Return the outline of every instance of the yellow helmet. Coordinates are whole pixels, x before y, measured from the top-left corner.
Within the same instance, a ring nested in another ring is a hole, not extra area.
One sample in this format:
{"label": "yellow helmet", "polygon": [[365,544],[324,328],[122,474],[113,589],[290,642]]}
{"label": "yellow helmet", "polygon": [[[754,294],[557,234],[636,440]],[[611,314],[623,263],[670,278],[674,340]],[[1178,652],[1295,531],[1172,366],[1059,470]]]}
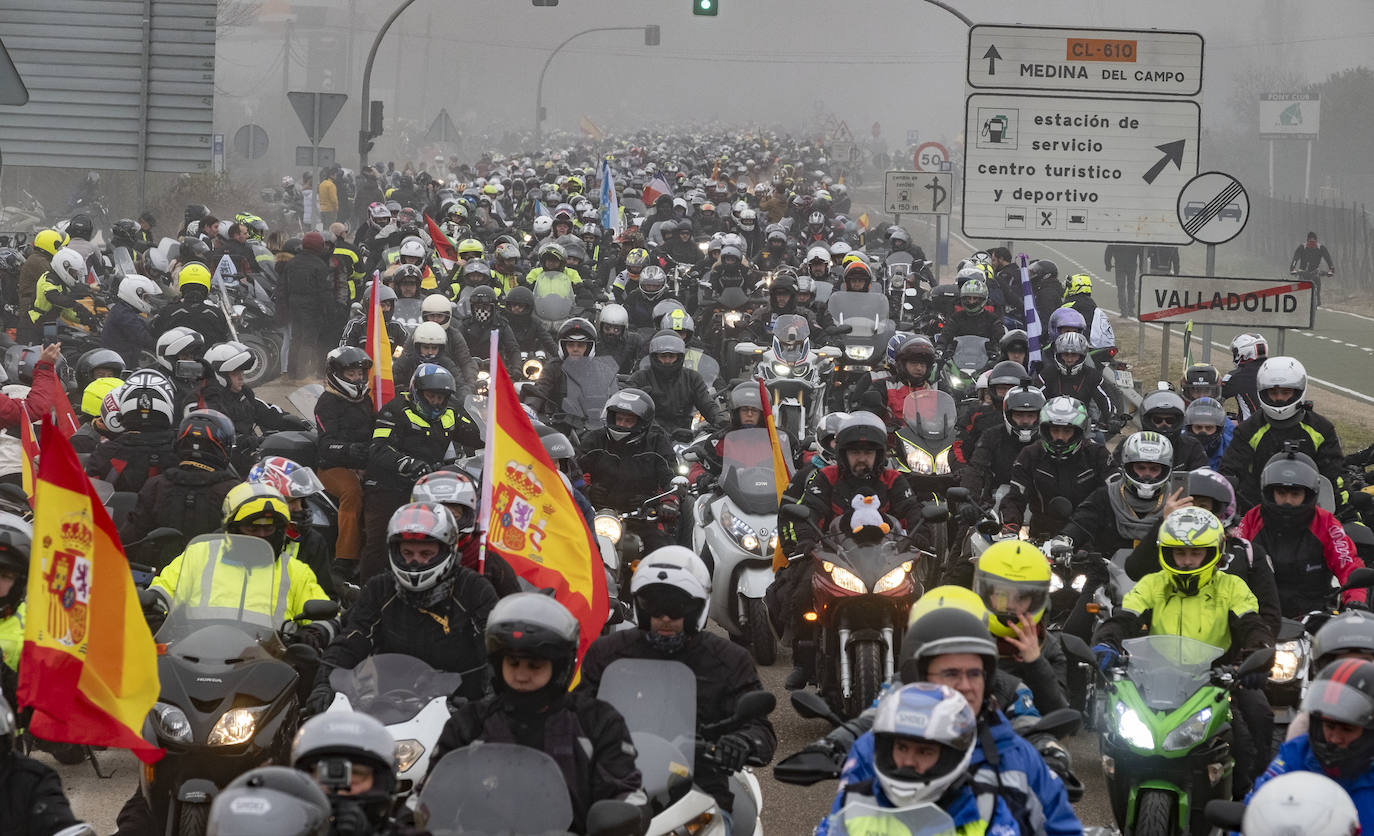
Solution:
{"label": "yellow helmet", "polygon": [[980,555],[974,575],[974,590],[993,616],[988,628],[994,636],[1003,638],[1015,635],[1013,627],[1021,615],[1027,615],[1038,625],[1048,604],[1052,571],[1049,562],[1043,552],[1031,543],[1014,539],[1008,539],[994,543]]}
{"label": "yellow helmet", "polygon": [[106,377],[93,380],[83,390],[81,402],[81,412],[92,419],[100,417],[102,404],[105,398],[109,393],[123,385],[124,381],[121,377]]}
{"label": "yellow helmet", "polygon": [[1065,299],[1073,295],[1092,293],[1092,277],[1084,272],[1070,276],[1066,284],[1064,294]]}
{"label": "yellow helmet", "polygon": [[204,287],[208,291],[211,287],[211,273],[204,265],[192,262],[184,266],[179,273],[178,284],[179,288],[184,289],[189,286],[196,285]]}
{"label": "yellow helmet", "polygon": [[456,248],[457,254],[461,257],[465,257],[471,253],[475,253],[476,257],[480,258],[485,255],[485,249],[481,241],[471,238],[461,240]]}
{"label": "yellow helmet", "polygon": [[276,518],[283,531],[290,517],[289,508],[285,499],[278,490],[265,483],[245,483],[234,486],[228,493],[223,503],[223,525],[227,531],[234,526],[257,518],[270,517]]}
{"label": "yellow helmet", "polygon": [[[1201,587],[1211,580],[1225,545],[1224,530],[1218,518],[1209,511],[1195,507],[1184,507],[1170,513],[1161,524],[1158,535],[1158,552],[1161,569],[1171,577],[1175,589],[1185,595],[1196,595]],[[1206,549],[1206,555],[1198,566],[1190,568],[1180,568],[1173,551],[1180,548]]]}
{"label": "yellow helmet", "polygon": [[971,590],[965,587],[954,585],[944,585],[926,591],[910,609],[908,617],[908,627],[928,613],[941,609],[958,609],[974,614],[988,627],[991,616],[981,598]]}
{"label": "yellow helmet", "polygon": [[57,251],[68,244],[70,239],[66,234],[55,229],[44,229],[37,233],[33,241],[33,248],[46,252],[50,256],[55,255]]}

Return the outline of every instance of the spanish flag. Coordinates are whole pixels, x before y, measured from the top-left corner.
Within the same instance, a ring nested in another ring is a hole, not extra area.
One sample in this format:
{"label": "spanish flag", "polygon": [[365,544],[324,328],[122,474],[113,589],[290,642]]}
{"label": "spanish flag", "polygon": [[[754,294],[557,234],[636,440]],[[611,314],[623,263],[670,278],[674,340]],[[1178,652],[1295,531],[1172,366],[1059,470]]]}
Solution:
{"label": "spanish flag", "polygon": [[870,225],[870,221],[868,213],[864,212],[857,219],[857,223],[860,229],[868,229]]}
{"label": "spanish flag", "polygon": [[436,254],[447,272],[451,274],[459,261],[455,246],[442,231],[439,225],[426,213],[424,216],[429,234]]}
{"label": "spanish flag", "polygon": [[374,408],[379,410],[392,400],[396,394],[392,376],[392,350],[385,318],[380,308],[378,290],[382,285],[379,275],[374,274],[371,290],[367,323],[366,351],[373,363],[370,373],[370,384]]}
{"label": "spanish flag", "polygon": [[128,748],[145,763],[155,763],[165,752],[141,738],[141,729],[159,694],[156,648],[140,606],[128,564],[113,525],[69,442],[46,415],[43,420],[44,455],[38,469],[32,550],[27,590],[28,616],[21,655],[18,702],[35,710],[29,728],[35,736],[51,741]]}
{"label": "spanish flag", "polygon": [[[768,391],[765,382],[762,378],[757,378],[765,420],[772,449],[775,484],[779,503],[790,481],[791,475],[782,447],[778,433]],[[780,536],[773,557],[773,568],[775,572],[787,565],[787,557],[782,548]]]}
{"label": "spanish flag", "polygon": [[579,661],[593,640],[597,638],[609,613],[608,593],[598,543],[524,411],[498,352],[491,352],[490,415],[483,503],[486,548],[501,555],[519,576],[541,589],[554,589],[554,597],[576,617],[580,624]]}

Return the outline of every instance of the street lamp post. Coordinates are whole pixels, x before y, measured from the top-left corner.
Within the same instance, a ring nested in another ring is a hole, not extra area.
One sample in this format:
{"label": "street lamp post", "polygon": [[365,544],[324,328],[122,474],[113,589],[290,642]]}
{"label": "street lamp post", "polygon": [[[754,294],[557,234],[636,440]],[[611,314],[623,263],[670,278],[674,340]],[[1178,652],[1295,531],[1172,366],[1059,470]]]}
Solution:
{"label": "street lamp post", "polygon": [[416,0],[403,0],[384,22],[373,41],[367,57],[363,73],[360,109],[361,114],[360,121],[359,147],[360,159],[359,170],[366,169],[368,162],[368,141],[371,137],[369,129],[369,117],[371,108],[370,91],[372,70],[376,54],[384,36],[393,22]]}
{"label": "street lamp post", "polygon": [[537,143],[542,137],[542,122],[544,118],[544,108],[542,102],[542,91],[545,75],[554,57],[569,43],[575,39],[584,35],[596,32],[613,31],[644,31],[645,45],[650,46],[659,46],[659,28],[656,24],[640,27],[601,27],[591,28],[575,33],[564,40],[549,54],[540,73],[537,90],[535,118],[535,139]]}
{"label": "street lamp post", "polygon": [[945,10],[958,18],[966,25],[972,27],[974,22],[960,11],[950,6],[942,0],[924,0],[929,3]]}

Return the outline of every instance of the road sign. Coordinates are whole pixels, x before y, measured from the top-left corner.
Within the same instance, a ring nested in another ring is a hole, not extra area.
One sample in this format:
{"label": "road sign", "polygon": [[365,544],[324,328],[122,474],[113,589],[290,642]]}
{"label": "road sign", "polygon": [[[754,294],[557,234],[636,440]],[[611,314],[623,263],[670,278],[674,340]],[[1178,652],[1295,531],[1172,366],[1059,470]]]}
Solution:
{"label": "road sign", "polygon": [[1156,30],[1123,30],[1017,26],[975,25],[969,31],[967,78],[971,87],[1190,96],[1201,92],[1203,56],[1203,39],[1200,33]]}
{"label": "road sign", "polygon": [[1320,117],[1320,101],[1318,93],[1265,93],[1260,95],[1259,108],[1259,134],[1262,139],[1317,139]]}
{"label": "road sign", "polygon": [[852,153],[854,146],[852,141],[835,140],[830,143],[830,156],[832,160],[839,161],[847,161],[851,159]]}
{"label": "road sign", "polygon": [[1107,99],[1007,94],[975,94],[967,98],[963,171],[963,231],[970,237],[1005,238],[1010,231],[1034,233],[1023,237],[1046,240],[1187,244],[1190,240],[1174,210],[1181,186],[1197,172],[1201,112],[1197,102],[1184,99]]}
{"label": "road sign", "polygon": [[1207,244],[1221,244],[1235,238],[1243,229],[1248,219],[1249,207],[1248,195],[1243,186],[1232,176],[1219,172],[1205,172],[1191,179],[1178,194],[1176,212],[1185,232],[1194,240]]}
{"label": "road sign", "polygon": [[318,155],[312,153],[317,146],[306,146],[296,146],[295,153],[295,165],[300,167],[315,168],[323,168],[331,166],[336,162],[334,147],[318,147]]}
{"label": "road sign", "polygon": [[451,143],[458,143],[460,136],[446,109],[441,109],[429,128],[424,138],[426,142]]}
{"label": "road sign", "polygon": [[294,91],[287,94],[291,104],[301,122],[312,145],[318,145],[341,110],[347,99],[347,94]]}
{"label": "road sign", "polygon": [[1138,307],[1140,322],[1169,323],[1191,320],[1196,324],[1309,329],[1312,325],[1314,296],[1311,282],[1292,279],[1273,279],[1144,274],[1140,276]]}
{"label": "road sign", "polygon": [[917,171],[942,171],[942,165],[949,161],[949,153],[943,145],[933,142],[922,143],[914,152],[914,165]]}
{"label": "road sign", "polygon": [[912,146],[919,144],[919,131],[915,129],[909,129],[906,134],[906,141],[907,145]]}
{"label": "road sign", "polygon": [[886,214],[928,214],[951,215],[952,197],[952,173],[931,173],[900,171],[888,171],[885,178],[884,201]]}

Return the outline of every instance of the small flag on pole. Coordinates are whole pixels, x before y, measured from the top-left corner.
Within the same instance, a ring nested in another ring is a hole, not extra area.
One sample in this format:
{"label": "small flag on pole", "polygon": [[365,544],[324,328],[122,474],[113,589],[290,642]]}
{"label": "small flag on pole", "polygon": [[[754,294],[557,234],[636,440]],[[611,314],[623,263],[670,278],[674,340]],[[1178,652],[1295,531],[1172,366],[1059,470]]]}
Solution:
{"label": "small flag on pole", "polygon": [[374,408],[379,410],[394,398],[395,392],[392,374],[392,348],[387,327],[387,323],[380,306],[378,289],[382,286],[379,276],[375,276],[371,284],[370,302],[367,323],[366,351],[372,361],[370,386],[372,394]]}
{"label": "small flag on pole", "polygon": [[1029,274],[1027,256],[1020,253],[1020,269],[1023,298],[1025,327],[1028,338],[1028,355],[1029,371],[1034,374],[1039,368],[1042,362],[1041,343],[1042,328],[1036,307],[1033,289]]}

